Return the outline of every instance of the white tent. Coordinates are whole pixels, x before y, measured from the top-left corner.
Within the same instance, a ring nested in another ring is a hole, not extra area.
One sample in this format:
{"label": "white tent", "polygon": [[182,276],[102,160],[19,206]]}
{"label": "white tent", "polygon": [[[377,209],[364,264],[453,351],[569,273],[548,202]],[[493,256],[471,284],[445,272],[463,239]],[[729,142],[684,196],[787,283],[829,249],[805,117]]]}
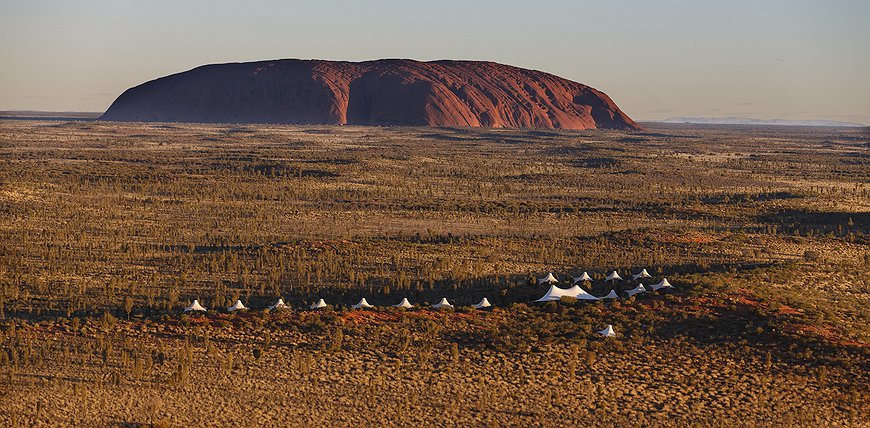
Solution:
{"label": "white tent", "polygon": [[478,309],[488,308],[492,306],[486,297],[484,297],[478,304],[472,305],[473,308]]}
{"label": "white tent", "polygon": [[271,310],[281,309],[285,309],[289,308],[285,303],[282,298],[279,298],[277,302],[274,305],[267,307]]}
{"label": "white tent", "polygon": [[598,300],[598,298],[592,295],[577,285],[575,285],[570,288],[566,290],[569,296],[577,299],[584,300]]}
{"label": "white tent", "polygon": [[542,297],[534,301],[537,302],[544,302],[560,300],[562,297],[567,295],[566,290],[558,287],[554,285],[551,285],[546,294]]}
{"label": "white tent", "polygon": [[432,307],[436,309],[449,308],[453,308],[453,305],[452,305],[448,302],[446,298],[442,298],[440,302],[436,304],[432,305]]}
{"label": "white tent", "polygon": [[612,337],[616,336],[616,334],[613,329],[612,325],[608,324],[606,328],[603,330],[597,332],[597,333],[606,337]]}
{"label": "white tent", "polygon": [[652,278],[652,274],[651,276],[645,268],[642,271],[637,274],[632,275],[632,276],[634,280],[646,278]]}
{"label": "white tent", "polygon": [[622,280],[621,276],[614,270],[612,273],[607,276],[605,281],[615,281]]}
{"label": "white tent", "polygon": [[558,279],[550,272],[546,277],[537,279],[538,284],[549,283],[557,283]]}
{"label": "white tent", "polygon": [[592,281],[592,279],[588,274],[588,273],[584,271],[580,277],[573,277],[573,282],[571,283],[576,283],[582,281]]}
{"label": "white tent", "polygon": [[403,298],[398,304],[394,305],[394,307],[409,309],[413,307],[413,305],[409,302],[407,298]]}
{"label": "white tent", "polygon": [[206,308],[200,305],[200,303],[195,299],[190,306],[184,309],[184,312],[197,311],[206,311]]}
{"label": "white tent", "polygon": [[353,310],[354,309],[359,309],[372,308],[373,306],[368,303],[365,297],[363,297],[356,305],[352,305]]}
{"label": "white tent", "polygon": [[239,300],[237,300],[233,305],[227,308],[227,312],[228,311],[247,310],[248,308]]}
{"label": "white tent", "polygon": [[310,309],[318,309],[325,308],[327,305],[325,301],[321,298],[319,301],[314,304],[310,306]]}
{"label": "white tent", "polygon": [[227,308],[227,312],[228,310],[230,312],[240,310],[244,310],[248,309],[248,308],[244,306],[240,300],[237,300],[233,306]]}
{"label": "white tent", "polygon": [[590,294],[578,286],[575,285],[568,289],[563,289],[553,285],[551,286],[546,294],[534,302],[542,302],[555,301],[559,300],[563,297],[570,297],[585,300],[598,300],[598,298]]}
{"label": "white tent", "polygon": [[630,297],[637,294],[643,293],[647,291],[643,284],[639,284],[638,286],[630,290],[626,290],[626,294]]}
{"label": "white tent", "polygon": [[618,296],[614,290],[611,290],[607,295],[600,298],[600,299],[604,300],[605,299],[618,299]]}
{"label": "white tent", "polygon": [[660,283],[651,285],[650,288],[655,291],[656,291],[663,288],[673,288],[666,278],[664,278]]}

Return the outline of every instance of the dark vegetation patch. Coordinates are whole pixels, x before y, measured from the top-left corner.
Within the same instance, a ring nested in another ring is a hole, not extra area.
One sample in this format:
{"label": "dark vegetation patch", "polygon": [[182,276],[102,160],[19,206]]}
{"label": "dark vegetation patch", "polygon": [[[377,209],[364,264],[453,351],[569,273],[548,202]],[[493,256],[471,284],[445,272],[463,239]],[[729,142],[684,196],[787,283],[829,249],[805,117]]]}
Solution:
{"label": "dark vegetation patch", "polygon": [[588,158],[572,159],[571,163],[579,167],[586,168],[614,168],[620,165],[620,161],[614,158],[610,157],[600,157],[598,158]]}
{"label": "dark vegetation patch", "polygon": [[805,196],[795,192],[787,191],[778,192],[744,193],[729,193],[718,195],[714,195],[702,198],[702,201],[707,204],[720,205],[738,204],[795,199],[804,197]]}
{"label": "dark vegetation patch", "polygon": [[829,235],[841,237],[851,237],[866,243],[867,235],[870,231],[870,212],[825,212],[787,209],[759,215],[759,221],[778,225],[785,233],[798,234],[803,236],[822,235]]}

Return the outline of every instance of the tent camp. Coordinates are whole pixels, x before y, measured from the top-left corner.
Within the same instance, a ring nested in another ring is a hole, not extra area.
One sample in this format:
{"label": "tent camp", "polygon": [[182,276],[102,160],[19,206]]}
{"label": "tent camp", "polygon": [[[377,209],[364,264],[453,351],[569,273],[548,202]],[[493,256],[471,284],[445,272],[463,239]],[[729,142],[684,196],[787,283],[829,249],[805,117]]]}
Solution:
{"label": "tent camp", "polygon": [[436,309],[449,308],[453,308],[453,305],[452,305],[448,302],[446,298],[442,298],[440,302],[434,305],[431,306]]}
{"label": "tent camp", "polygon": [[473,308],[478,309],[488,308],[492,306],[486,297],[484,297],[478,304],[472,305]]}
{"label": "tent camp", "polygon": [[618,281],[622,280],[621,276],[614,270],[612,273],[607,276],[605,281],[609,282],[610,281]]}
{"label": "tent camp", "polygon": [[324,299],[321,298],[314,304],[310,306],[310,309],[319,309],[327,307],[327,305],[324,300]]}
{"label": "tent camp", "polygon": [[550,272],[546,277],[537,279],[538,284],[549,283],[557,283],[558,279]]}
{"label": "tent camp", "polygon": [[597,333],[606,337],[612,337],[616,336],[616,334],[613,329],[612,325],[608,324],[606,328],[603,330],[597,332]]}
{"label": "tent camp", "polygon": [[632,276],[634,280],[646,278],[650,278],[652,277],[645,268],[642,271],[637,274],[632,275]]}
{"label": "tent camp", "polygon": [[607,295],[600,298],[601,299],[603,300],[608,299],[618,299],[618,296],[614,290],[611,290]]}
{"label": "tent camp", "polygon": [[205,307],[201,306],[198,300],[194,300],[191,305],[184,309],[184,312],[197,311],[206,311]]}
{"label": "tent camp", "polygon": [[363,297],[357,304],[353,305],[352,306],[353,309],[359,309],[372,308],[373,306],[368,303],[365,297]]}
{"label": "tent camp", "polygon": [[413,307],[413,305],[409,302],[407,298],[403,298],[398,304],[394,305],[394,307],[409,309]]}
{"label": "tent camp", "polygon": [[639,284],[638,286],[632,289],[628,290],[626,290],[626,294],[630,297],[637,294],[644,293],[647,291],[644,286],[643,284]]}
{"label": "tent camp", "polygon": [[664,278],[660,283],[651,285],[650,288],[655,291],[657,291],[664,288],[673,288],[671,284],[668,282],[667,278]]}
{"label": "tent camp", "polygon": [[248,308],[244,306],[240,300],[237,300],[233,306],[227,308],[227,312],[228,310],[230,312],[240,310],[244,310],[248,309]]}
{"label": "tent camp", "polygon": [[546,294],[534,302],[540,302],[557,301],[564,297],[570,297],[583,300],[598,300],[598,298],[588,293],[577,285],[575,285],[568,289],[562,289],[552,284]]}
{"label": "tent camp", "polygon": [[277,302],[273,305],[268,307],[268,309],[272,310],[283,309],[287,309],[288,307],[285,303],[282,298],[279,298]]}
{"label": "tent camp", "polygon": [[573,281],[572,283],[575,283],[583,281],[592,281],[592,279],[588,274],[588,273],[584,271],[581,276],[577,277],[572,277]]}

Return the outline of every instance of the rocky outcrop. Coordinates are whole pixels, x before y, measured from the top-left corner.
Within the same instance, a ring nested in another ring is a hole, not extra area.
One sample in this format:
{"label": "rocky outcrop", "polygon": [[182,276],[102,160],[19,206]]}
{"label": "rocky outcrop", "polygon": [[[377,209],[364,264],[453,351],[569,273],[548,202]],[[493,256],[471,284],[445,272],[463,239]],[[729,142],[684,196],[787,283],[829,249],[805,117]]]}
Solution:
{"label": "rocky outcrop", "polygon": [[329,124],[541,128],[578,130],[600,128],[635,130],[639,126],[620,110],[606,94],[590,87],[546,73],[491,62],[469,61],[440,61],[386,60],[351,62],[288,59],[282,60],[208,65],[148,82],[125,91],[102,116],[102,120],[234,123]]}

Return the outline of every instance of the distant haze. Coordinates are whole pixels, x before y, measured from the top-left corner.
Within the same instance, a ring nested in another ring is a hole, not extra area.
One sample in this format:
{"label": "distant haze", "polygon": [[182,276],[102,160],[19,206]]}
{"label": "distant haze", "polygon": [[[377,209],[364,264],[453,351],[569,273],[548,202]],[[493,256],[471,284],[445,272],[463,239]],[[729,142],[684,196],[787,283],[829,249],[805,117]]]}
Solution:
{"label": "distant haze", "polygon": [[695,0],[599,2],[570,0],[529,2],[448,0],[435,2],[387,1],[172,1],[86,0],[0,1],[0,110],[104,111],[125,89],[155,78],[211,63],[283,58],[312,58],[356,61],[383,58],[488,60],[549,72],[605,91],[632,119],[655,120],[680,116],[839,121],[870,124],[870,29],[870,0],[699,2]]}

